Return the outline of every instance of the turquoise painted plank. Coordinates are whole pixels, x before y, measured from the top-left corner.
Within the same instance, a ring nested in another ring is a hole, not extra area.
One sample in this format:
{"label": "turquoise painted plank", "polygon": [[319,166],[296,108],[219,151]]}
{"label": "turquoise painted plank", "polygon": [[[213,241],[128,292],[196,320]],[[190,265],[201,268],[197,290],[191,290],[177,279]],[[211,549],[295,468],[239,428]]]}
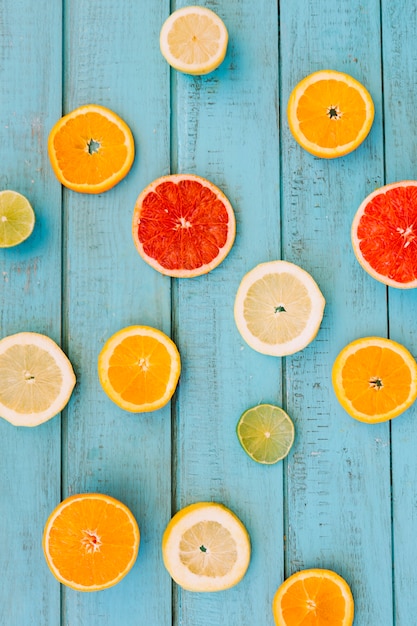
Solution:
{"label": "turquoise painted plank", "polygon": [[268,467],[257,465],[242,450],[235,434],[237,421],[244,410],[261,402],[269,402],[282,405],[281,360],[259,354],[246,345],[236,329],[233,317],[234,298],[242,276],[258,263],[280,257],[280,205],[278,121],[277,101],[278,87],[278,17],[275,2],[253,3],[229,2],[207,3],[223,19],[229,31],[229,47],[224,63],[215,72],[204,77],[192,77],[173,73],[174,91],[174,122],[178,149],[172,161],[178,172],[192,172],[207,178],[220,187],[228,197],[236,213],[237,231],[235,243],[229,255],[219,267],[206,276],[176,281],[174,291],[175,335],[184,358],[184,368],[176,404],[176,436],[175,479],[176,509],[200,500],[220,501],[234,511],[248,528],[252,543],[252,560],[245,578],[235,587],[220,593],[208,594],[186,592],[174,585],[174,596],[176,600],[175,622],[184,626],[208,626],[221,623],[272,626],[272,597],[283,570],[283,463]]}
{"label": "turquoise painted plank", "polygon": [[298,437],[294,453],[289,461],[286,484],[288,537],[286,557],[286,575],[303,568],[322,567],[335,569],[351,584],[356,604],[355,624],[373,626],[392,623],[390,472],[390,437],[388,424],[369,426],[356,422],[343,411],[335,399],[331,383],[331,369],[335,358],[345,344],[361,336],[387,334],[387,313],[385,289],[367,276],[357,265],[350,243],[350,227],[355,212],[364,196],[384,180],[379,3],[373,1],[364,3],[354,1],[333,3],[315,1],[281,3],[281,107],[284,113],[292,87],[311,71],[329,68],[349,73],[368,87],[376,106],[376,119],[367,141],[353,153],[337,160],[318,160],[298,146],[291,136],[283,113],[281,142],[282,172],[283,257],[297,263],[314,275],[326,298],[327,306],[322,326],[315,342],[302,352],[285,360],[287,409],[295,418]]}
{"label": "turquoise painted plank", "polygon": [[156,413],[134,415],[118,409],[101,390],[97,376],[97,357],[106,339],[119,329],[131,324],[145,324],[157,327],[170,334],[170,280],[151,270],[136,253],[131,236],[131,223],[135,198],[149,181],[169,171],[169,72],[159,52],[158,36],[163,17],[168,11],[168,2],[151,3],[115,2],[86,3],[79,0],[67,4],[65,15],[65,71],[64,94],[65,112],[90,101],[107,106],[119,114],[133,130],[137,151],[134,166],[126,179],[113,189],[97,196],[85,196],[68,191],[64,193],[65,226],[65,328],[71,356],[79,371],[80,383],[64,431],[64,493],[95,491],[107,493],[125,502],[136,516],[142,537],[137,563],[127,577],[115,587],[102,592],[85,594],[63,590],[63,624],[93,624],[99,620],[102,625],[167,624],[171,619],[171,586],[162,564],[160,545],[164,524],[171,511],[171,422],[169,405]]}
{"label": "turquoise painted plank", "polygon": [[[417,60],[415,45],[415,35],[417,27],[417,17],[415,3],[407,1],[398,6],[393,2],[384,1],[382,6],[384,80],[385,154],[387,183],[416,178],[416,142],[410,129],[414,129],[413,110],[417,104],[417,98],[415,92]],[[393,527],[395,614],[396,626],[407,626],[412,621],[414,596],[413,590],[416,580],[414,561],[417,556],[416,547],[412,539],[417,530],[417,521],[415,503],[417,495],[415,486],[416,472],[415,451],[417,406],[413,405],[405,414],[392,421]],[[399,290],[390,288],[388,293],[389,303],[390,337],[407,347],[417,357],[417,326],[415,318],[417,303],[417,290]]]}

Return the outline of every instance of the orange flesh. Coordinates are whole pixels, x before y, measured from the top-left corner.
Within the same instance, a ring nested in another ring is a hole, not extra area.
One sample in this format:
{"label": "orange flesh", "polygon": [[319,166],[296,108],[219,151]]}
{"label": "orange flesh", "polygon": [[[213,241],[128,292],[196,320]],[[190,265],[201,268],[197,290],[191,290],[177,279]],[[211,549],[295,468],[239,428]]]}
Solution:
{"label": "orange flesh", "polygon": [[229,229],[229,214],[223,202],[208,188],[196,181],[183,180],[176,183],[171,181],[163,182],[145,197],[140,208],[140,218],[137,234],[145,254],[154,259],[166,270],[193,270],[209,264],[218,256],[220,250],[226,245]]}
{"label": "orange flesh", "polygon": [[377,273],[403,284],[417,279],[417,186],[399,186],[373,197],[366,207],[359,223],[357,230],[360,252],[365,259]]}
{"label": "orange flesh", "polygon": [[333,582],[327,579],[311,577],[302,581],[295,582],[282,597],[281,602],[282,613],[285,620],[285,624],[289,626],[336,626],[344,624],[346,609],[346,602],[340,591],[339,587]]}

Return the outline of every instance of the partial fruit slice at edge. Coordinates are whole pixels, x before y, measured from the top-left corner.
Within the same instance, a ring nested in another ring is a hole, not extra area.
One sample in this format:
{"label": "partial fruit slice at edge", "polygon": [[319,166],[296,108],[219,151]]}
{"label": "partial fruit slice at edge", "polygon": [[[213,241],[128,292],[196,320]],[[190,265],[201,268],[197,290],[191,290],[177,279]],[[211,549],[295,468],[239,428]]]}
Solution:
{"label": "partial fruit slice at edge", "polygon": [[245,411],[240,418],[237,427],[237,436],[244,450],[251,458],[257,462],[265,464],[273,464],[281,460],[287,456],[293,444],[295,434],[294,425],[291,419],[288,415],[282,408],[269,404],[260,404]]}
{"label": "partial fruit slice at edge", "polygon": [[177,348],[173,341],[160,330],[146,326],[135,325],[121,329],[108,339],[100,352],[98,360],[98,373],[100,382],[104,390],[110,399],[121,408],[133,412],[145,412],[157,410],[168,403],[175,391],[179,378],[181,367],[180,356]]}
{"label": "partial fruit slice at edge", "polygon": [[287,114],[290,129],[296,141],[306,150],[316,156],[323,158],[334,158],[343,156],[355,150],[364,140],[370,131],[374,117],[374,107],[372,99],[366,88],[359,82],[347,74],[332,70],[320,70],[309,75],[300,81],[293,90],[288,101]]}
{"label": "partial fruit slice at edge", "polygon": [[135,205],[132,226],[132,234],[135,245],[142,258],[152,267],[163,274],[174,277],[193,277],[208,273],[223,261],[232,247],[235,237],[235,216],[229,200],[213,183],[196,175],[186,174],[177,174],[158,178],[146,187],[139,196]]}
{"label": "partial fruit slice at edge", "polygon": [[355,340],[344,347],[335,360],[332,371],[332,381],[336,396],[340,403],[349,415],[360,421],[368,423],[376,423],[386,421],[399,415],[409,408],[417,398],[417,363],[409,351],[402,345],[389,339],[378,337],[366,337]]}
{"label": "partial fruit slice at edge", "polygon": [[185,589],[198,592],[212,592],[227,589],[237,584],[243,577],[249,565],[251,552],[249,535],[243,524],[233,512],[223,505],[215,502],[199,502],[185,507],[174,515],[167,526],[162,539],[162,551],[165,567],[176,583]]}
{"label": "partial fruit slice at edge", "polygon": [[26,240],[32,234],[35,223],[35,214],[31,205],[25,196],[17,192],[10,190],[0,191],[0,248],[7,248],[15,246]]}
{"label": "partial fruit slice at edge", "polygon": [[119,583],[132,568],[137,558],[140,540],[140,532],[136,521],[130,510],[121,502],[107,495],[92,493],[72,495],[62,501],[50,515],[44,528],[43,547],[45,558],[52,573],[59,582],[75,590],[88,592],[105,589]]}
{"label": "partial fruit slice at edge", "polygon": [[353,220],[351,233],[353,249],[357,259],[362,267],[375,279],[389,286],[404,289],[417,288],[417,181],[402,181],[383,186],[371,193],[363,200]]}
{"label": "partial fruit slice at edge", "polygon": [[199,6],[188,6],[174,11],[167,19],[163,25],[160,34],[160,47],[162,55],[173,68],[184,73],[194,75],[204,75],[216,69],[222,62],[226,55],[228,40],[228,33],[225,25],[219,16],[208,8]]}
{"label": "partial fruit slice at edge", "polygon": [[259,352],[274,356],[283,356],[292,354],[305,348],[315,337],[319,329],[324,314],[325,300],[317,284],[309,273],[295,264],[279,260],[260,264],[246,274],[240,283],[235,299],[234,314],[237,327],[243,338],[251,347]]}
{"label": "partial fruit slice at edge", "polygon": [[0,416],[16,426],[36,426],[50,419],[59,413],[67,404],[72,393],[76,380],[72,366],[68,358],[57,344],[47,336],[38,333],[28,332],[22,332],[0,339]]}

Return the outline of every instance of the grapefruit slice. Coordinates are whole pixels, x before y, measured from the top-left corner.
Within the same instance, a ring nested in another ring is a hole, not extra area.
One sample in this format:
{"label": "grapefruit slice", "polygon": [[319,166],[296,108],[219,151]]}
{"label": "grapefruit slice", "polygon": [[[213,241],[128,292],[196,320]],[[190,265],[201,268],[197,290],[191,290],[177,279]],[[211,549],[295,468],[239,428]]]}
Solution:
{"label": "grapefruit slice", "polygon": [[148,264],[161,273],[173,277],[193,277],[205,274],[217,267],[225,258],[233,245],[236,229],[234,212],[229,201],[220,189],[206,179],[190,174],[178,174],[160,177],[148,185],[139,196],[135,204],[132,227],[133,240],[140,255]]}
{"label": "grapefruit slice", "polygon": [[365,198],[361,204],[354,218],[352,226],[352,244],[356,257],[363,268],[375,279],[389,286],[404,289],[417,288],[417,181],[401,181],[384,186],[376,190]]}

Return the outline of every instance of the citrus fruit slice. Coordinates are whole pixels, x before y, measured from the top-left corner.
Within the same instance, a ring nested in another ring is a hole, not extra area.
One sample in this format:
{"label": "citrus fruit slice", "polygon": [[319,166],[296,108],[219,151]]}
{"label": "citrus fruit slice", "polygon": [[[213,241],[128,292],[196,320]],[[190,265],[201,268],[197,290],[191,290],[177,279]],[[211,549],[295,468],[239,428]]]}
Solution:
{"label": "citrus fruit slice", "polygon": [[219,16],[210,9],[200,6],[189,6],[174,11],[163,24],[160,34],[160,50],[167,62],[175,69],[186,74],[197,75],[204,75],[213,71],[221,64],[226,55],[228,40],[228,33],[225,25]]}
{"label": "citrus fruit slice", "polygon": [[178,381],[181,367],[178,349],[172,340],[160,330],[146,326],[128,326],[120,330],[107,340],[99,355],[98,362],[98,372],[100,382],[108,397],[121,408],[131,412],[148,412],[156,410],[168,403],[175,391]]}
{"label": "citrus fruit slice", "polygon": [[389,339],[377,337],[366,337],[354,341],[347,345],[339,354],[334,363],[332,371],[332,381],[336,396],[342,406],[351,416],[360,421],[371,423],[383,422],[399,415],[411,406],[417,397],[417,363],[409,351],[403,346]]}
{"label": "citrus fruit slice", "polygon": [[235,299],[234,314],[237,327],[243,338],[252,348],[261,353],[276,356],[290,355],[305,348],[316,337],[324,312],[325,300],[318,286],[310,274],[298,266],[289,262],[279,260],[259,264],[245,275],[240,284]]}
{"label": "citrus fruit slice", "polygon": [[332,158],[344,156],[358,147],[364,140],[370,131],[374,117],[374,106],[371,96],[364,86],[355,79],[347,74],[331,70],[323,70],[310,74],[298,83],[291,93],[288,103],[287,111],[289,127],[296,141],[307,151],[316,156],[324,158]]}
{"label": "citrus fruit slice", "polygon": [[72,366],[68,358],[57,344],[47,336],[32,332],[22,332],[0,339],[0,416],[17,426],[36,426],[52,418],[62,410],[68,402],[76,381]]}
{"label": "citrus fruit slice", "polygon": [[124,178],[131,168],[134,158],[134,139],[128,126],[118,115],[103,106],[93,104],[89,104],[77,108],[63,117],[53,126],[48,139],[48,152],[53,171],[62,185],[74,191],[93,194],[97,194],[109,190]]}
{"label": "citrus fruit slice", "polygon": [[294,425],[292,421],[285,411],[279,407],[268,404],[260,404],[245,411],[240,418],[237,427],[237,436],[245,452],[254,460],[260,463],[267,464],[273,464],[281,460],[287,456],[293,444],[295,434]]}
{"label": "citrus fruit slice", "polygon": [[402,181],[384,186],[376,190],[365,198],[357,211],[352,224],[352,244],[357,259],[362,267],[375,279],[389,286],[404,289],[417,287],[417,181]]}
{"label": "citrus fruit slice", "polygon": [[333,571],[324,569],[305,569],[294,574],[284,581],[275,594],[273,600],[273,614],[276,626],[299,626],[303,625],[318,626],[352,626],[354,617],[354,601],[350,587],[342,577]]}
{"label": "citrus fruit slice", "polygon": [[35,215],[32,207],[26,197],[19,193],[11,190],[0,191],[0,248],[6,248],[15,246],[21,243],[31,235],[35,224]]}
{"label": "citrus fruit slice", "polygon": [[130,510],[121,502],[107,495],[95,493],[86,493],[71,496],[62,501],[49,516],[44,529],[43,538],[43,549],[46,561],[52,573],[60,583],[79,591],[97,591],[113,586],[122,580],[131,569],[137,558],[140,540],[140,532],[136,521]]}
{"label": "citrus fruit slice", "polygon": [[132,228],[133,239],[139,253],[148,264],[163,274],[174,277],[193,277],[208,273],[220,264],[228,254],[233,244],[235,236],[235,218],[233,210],[227,198],[214,184],[196,175],[184,174],[165,176],[157,179],[147,186],[138,197],[134,210]]}
{"label": "citrus fruit slice", "polygon": [[164,564],[174,581],[186,590],[200,592],[213,592],[227,589],[237,584],[243,577],[249,565],[251,548],[249,536],[244,526],[234,513],[221,504],[213,502],[198,502],[182,509],[174,515],[167,526],[162,539],[162,551]]}

